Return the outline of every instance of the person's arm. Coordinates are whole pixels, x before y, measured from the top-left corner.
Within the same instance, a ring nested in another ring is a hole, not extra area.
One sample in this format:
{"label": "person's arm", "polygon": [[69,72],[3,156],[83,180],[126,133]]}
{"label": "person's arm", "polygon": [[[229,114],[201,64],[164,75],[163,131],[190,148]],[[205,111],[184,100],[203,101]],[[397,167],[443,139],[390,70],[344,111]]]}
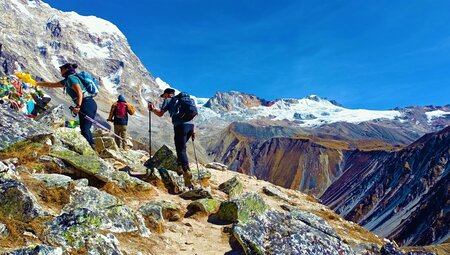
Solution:
{"label": "person's arm", "polygon": [[132,104],[128,103],[127,104],[127,112],[131,115],[133,115],[135,112],[136,111],[134,106]]}
{"label": "person's arm", "polygon": [[111,107],[108,119],[107,120],[107,121],[111,121],[112,123],[113,119],[113,116],[116,105],[116,103],[114,103]]}
{"label": "person's arm", "polygon": [[36,86],[38,86],[52,88],[64,87],[64,85],[60,82],[36,82]]}
{"label": "person's arm", "polygon": [[75,92],[77,94],[77,98],[75,102],[76,106],[77,107],[74,107],[72,111],[74,114],[78,114],[79,113],[83,98],[83,92],[80,85],[78,84],[73,84],[71,87]]}
{"label": "person's arm", "polygon": [[153,112],[156,115],[160,117],[162,117],[166,111],[164,110],[159,110],[155,108],[153,104],[149,102],[148,105],[148,107],[149,111]]}

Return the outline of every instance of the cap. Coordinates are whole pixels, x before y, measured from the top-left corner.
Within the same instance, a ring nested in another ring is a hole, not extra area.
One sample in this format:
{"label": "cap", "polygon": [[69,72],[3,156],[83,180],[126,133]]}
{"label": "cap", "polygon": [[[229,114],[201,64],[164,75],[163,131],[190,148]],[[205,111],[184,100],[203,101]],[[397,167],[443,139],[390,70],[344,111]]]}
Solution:
{"label": "cap", "polygon": [[175,90],[171,88],[166,88],[163,93],[163,94],[160,95],[160,97],[163,97],[164,94],[174,94],[175,92]]}

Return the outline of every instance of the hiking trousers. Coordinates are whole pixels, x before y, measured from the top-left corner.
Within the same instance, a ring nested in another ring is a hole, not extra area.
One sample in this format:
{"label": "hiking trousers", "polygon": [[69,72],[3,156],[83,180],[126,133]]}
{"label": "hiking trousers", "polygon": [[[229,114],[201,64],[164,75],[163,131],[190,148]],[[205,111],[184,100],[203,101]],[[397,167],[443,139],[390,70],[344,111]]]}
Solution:
{"label": "hiking trousers", "polygon": [[189,163],[186,151],[187,146],[186,145],[187,141],[188,142],[192,135],[194,130],[194,125],[192,124],[179,124],[181,125],[174,126],[174,137],[177,156],[177,162],[179,166],[180,164],[185,172],[189,170]]}
{"label": "hiking trousers", "polygon": [[[93,136],[91,132],[92,122],[84,118],[85,117],[81,114],[79,118],[81,133],[86,139],[91,146],[91,147],[95,148],[95,140],[94,142]],[[96,115],[97,109],[97,105],[95,101],[92,97],[88,97],[83,99],[80,109],[81,112],[90,117],[94,120]]]}
{"label": "hiking trousers", "polygon": [[127,135],[127,125],[114,125],[114,133],[118,136],[122,138],[123,139],[120,139],[117,137],[114,138],[116,143],[119,147],[120,148],[126,150],[127,148],[127,141],[126,143]]}

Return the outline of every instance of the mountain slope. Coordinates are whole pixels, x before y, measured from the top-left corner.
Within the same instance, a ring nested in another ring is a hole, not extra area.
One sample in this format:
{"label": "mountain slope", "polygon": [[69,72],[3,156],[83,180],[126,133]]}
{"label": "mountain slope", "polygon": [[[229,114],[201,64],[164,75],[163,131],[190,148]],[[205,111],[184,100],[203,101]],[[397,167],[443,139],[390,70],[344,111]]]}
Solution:
{"label": "mountain slope", "polygon": [[356,153],[354,157],[348,161],[348,166],[343,169],[344,174],[330,186],[322,196],[323,202],[328,205],[345,218],[356,222],[380,235],[392,238],[404,245],[420,245],[441,242],[449,238],[450,209],[448,188],[450,181],[450,166],[448,162],[450,157],[450,126],[439,132],[426,135],[411,145],[399,151],[390,153],[379,151]]}

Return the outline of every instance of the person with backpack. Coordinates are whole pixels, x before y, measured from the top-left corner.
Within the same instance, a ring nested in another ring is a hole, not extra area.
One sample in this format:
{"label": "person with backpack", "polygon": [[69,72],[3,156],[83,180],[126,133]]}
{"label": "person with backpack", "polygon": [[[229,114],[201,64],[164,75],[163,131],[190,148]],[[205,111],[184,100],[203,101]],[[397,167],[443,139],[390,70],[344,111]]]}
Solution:
{"label": "person with backpack", "polygon": [[92,84],[92,80],[90,76],[86,76],[86,72],[77,73],[76,70],[79,65],[76,64],[67,63],[59,67],[61,75],[65,78],[63,80],[56,82],[37,82],[36,85],[39,86],[53,88],[57,88],[62,87],[72,100],[75,106],[71,107],[71,110],[74,115],[78,115],[79,113],[84,116],[79,116],[79,118],[81,133],[85,138],[93,149],[95,150],[95,142],[91,130],[92,122],[85,118],[85,115],[93,119],[95,118],[97,110],[97,104],[93,97],[95,96],[98,91],[98,85]]}
{"label": "person with backpack", "polygon": [[[118,137],[115,137],[116,144],[122,149],[127,150],[128,148],[126,140],[127,138],[127,134],[128,114],[132,115],[136,112],[134,106],[126,102],[125,97],[119,94],[118,101],[114,103],[111,107],[109,118],[106,120],[114,123],[114,132]],[[119,137],[123,139],[117,138]]]}
{"label": "person with backpack", "polygon": [[194,125],[192,120],[197,114],[197,109],[194,102],[187,93],[182,92],[175,97],[175,90],[171,88],[166,88],[161,96],[164,100],[160,109],[156,109],[150,101],[148,104],[148,109],[156,115],[162,117],[167,110],[172,118],[172,122],[174,129],[174,139],[177,156],[177,162],[178,166],[176,170],[179,175],[183,175],[185,184],[189,189],[193,189],[192,178],[192,174],[190,170],[188,158],[186,151],[186,143],[190,138],[195,139]]}

